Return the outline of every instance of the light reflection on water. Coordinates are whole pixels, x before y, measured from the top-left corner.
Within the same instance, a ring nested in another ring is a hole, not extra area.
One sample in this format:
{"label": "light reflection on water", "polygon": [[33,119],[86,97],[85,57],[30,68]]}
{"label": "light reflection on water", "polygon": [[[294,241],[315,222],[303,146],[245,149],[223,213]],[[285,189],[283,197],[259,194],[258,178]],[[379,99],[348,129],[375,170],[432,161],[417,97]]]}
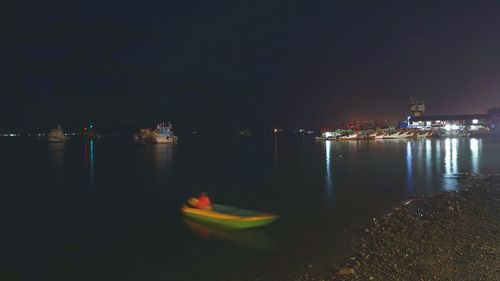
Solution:
{"label": "light reflection on water", "polygon": [[92,140],[90,140],[90,166],[89,173],[90,183],[94,183],[94,174],[95,170],[94,161],[94,141]]}
{"label": "light reflection on water", "polygon": [[474,138],[468,139],[449,138],[433,140],[429,139],[421,140],[408,140],[405,145],[406,177],[406,187],[408,196],[416,193],[421,193],[416,190],[422,187],[416,186],[420,178],[425,184],[427,189],[436,182],[436,176],[442,179],[440,185],[446,190],[451,191],[456,190],[459,186],[457,179],[460,173],[481,173],[481,146],[483,140]]}
{"label": "light reflection on water", "polygon": [[172,175],[172,165],[174,154],[175,144],[163,144],[159,145],[152,145],[151,148],[152,156],[154,160],[156,170],[159,175],[168,176]]}
{"label": "light reflection on water", "polygon": [[432,176],[432,144],[431,140],[427,139],[425,141],[425,163],[426,173],[426,177],[429,178]]}
{"label": "light reflection on water", "polygon": [[479,152],[480,140],[473,138],[470,141],[471,158],[471,162],[472,172],[476,174],[477,173],[479,173]]}
{"label": "light reflection on water", "polygon": [[441,148],[441,141],[435,141],[435,154],[434,152],[435,158],[435,164],[434,162],[435,172],[436,174],[440,174],[441,172],[441,167],[440,169],[441,163],[441,155],[442,157]]}
{"label": "light reflection on water", "polygon": [[49,142],[50,158],[50,164],[52,172],[55,174],[55,179],[56,179],[58,183],[62,183],[63,179],[64,160],[65,154],[65,145],[67,145],[63,142]]}
{"label": "light reflection on water", "polygon": [[443,175],[444,181],[443,179],[444,189],[451,191],[457,189],[457,182],[455,177],[458,172],[457,155],[457,148],[458,140],[455,138],[452,139],[448,138],[445,141],[445,153],[444,166],[445,172]]}
{"label": "light reflection on water", "polygon": [[91,140],[89,142],[84,144],[84,162],[85,170],[89,169],[88,170],[88,175],[89,181],[92,185],[94,182],[95,168],[94,147],[94,142],[95,141]]}
{"label": "light reflection on water", "polygon": [[406,154],[407,174],[407,194],[411,196],[414,195],[413,176],[413,163],[412,146],[411,141],[408,141],[406,147]]}
{"label": "light reflection on water", "polygon": [[331,148],[332,142],[330,141],[325,141],[325,161],[326,165],[325,176],[325,192],[326,198],[327,208],[331,211],[333,207],[333,200],[334,202],[333,195],[334,197],[333,191],[333,187],[331,169]]}
{"label": "light reflection on water", "polygon": [[[325,167],[326,171],[336,172],[331,168],[334,157],[328,157],[331,153],[330,145],[338,150],[347,152],[346,157],[351,163],[358,162],[353,168],[360,169],[362,164],[363,169],[374,170],[378,175],[388,173],[387,178],[397,179],[397,174],[402,172],[406,196],[415,196],[431,193],[441,189],[451,191],[459,189],[460,184],[458,179],[462,173],[484,173],[481,163],[488,160],[489,155],[485,154],[482,147],[486,140],[473,138],[447,138],[445,139],[426,139],[398,140],[355,142],[334,142],[325,145],[326,156]],[[340,179],[333,181],[331,176],[327,172],[325,183],[330,189],[337,190]],[[335,168],[341,170],[352,167],[343,167],[347,162],[340,161]],[[378,155],[377,161],[373,162],[370,155]],[[402,166],[398,166],[398,160],[403,156]],[[373,184],[374,180],[366,184]],[[492,144],[488,141],[488,145]]]}

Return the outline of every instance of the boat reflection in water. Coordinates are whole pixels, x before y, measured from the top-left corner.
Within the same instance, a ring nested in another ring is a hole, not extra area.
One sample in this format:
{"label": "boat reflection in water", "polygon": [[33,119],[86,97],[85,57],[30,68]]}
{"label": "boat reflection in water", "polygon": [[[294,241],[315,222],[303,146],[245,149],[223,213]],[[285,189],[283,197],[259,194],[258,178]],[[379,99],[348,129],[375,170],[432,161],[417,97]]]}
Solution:
{"label": "boat reflection in water", "polygon": [[58,183],[62,183],[63,181],[63,175],[65,151],[65,146],[67,145],[63,142],[50,142],[48,143],[50,154],[50,165],[51,171],[55,174],[54,179],[56,179]]}
{"label": "boat reflection in water", "polygon": [[146,148],[151,150],[151,154],[154,161],[155,167],[158,173],[165,173],[170,176],[172,172],[172,165],[174,154],[175,144],[166,144],[162,145],[151,146]]}
{"label": "boat reflection in water", "polygon": [[168,144],[156,145],[146,145],[137,147],[136,153],[137,161],[143,161],[146,163],[140,167],[143,174],[158,186],[168,186],[171,184],[173,169],[173,163],[176,149],[176,145],[172,143],[166,143]]}
{"label": "boat reflection in water", "polygon": [[265,229],[229,229],[203,223],[190,218],[184,218],[183,221],[191,230],[194,233],[201,238],[206,239],[213,239],[227,241],[239,245],[260,250],[271,251],[276,250],[276,247],[272,239],[269,236]]}

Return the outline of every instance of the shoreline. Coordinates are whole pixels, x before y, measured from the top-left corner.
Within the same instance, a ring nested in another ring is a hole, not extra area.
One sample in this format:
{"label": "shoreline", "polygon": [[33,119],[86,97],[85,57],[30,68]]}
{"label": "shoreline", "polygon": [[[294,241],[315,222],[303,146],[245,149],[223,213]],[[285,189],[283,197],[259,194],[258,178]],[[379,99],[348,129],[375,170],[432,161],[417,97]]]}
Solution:
{"label": "shoreline", "polygon": [[332,264],[327,268],[316,268],[301,275],[294,280],[500,280],[500,175],[466,175],[459,179],[463,187],[457,191],[441,193],[412,199],[379,218],[373,219],[368,228],[364,229],[359,240],[351,243],[351,251],[339,265]]}

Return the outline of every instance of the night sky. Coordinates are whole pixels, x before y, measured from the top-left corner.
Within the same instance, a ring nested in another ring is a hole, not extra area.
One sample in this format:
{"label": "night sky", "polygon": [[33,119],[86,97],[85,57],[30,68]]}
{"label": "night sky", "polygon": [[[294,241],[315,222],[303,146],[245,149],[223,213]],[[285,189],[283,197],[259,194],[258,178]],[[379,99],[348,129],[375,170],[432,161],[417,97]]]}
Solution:
{"label": "night sky", "polygon": [[178,128],[251,128],[283,126],[297,127],[312,126],[338,119],[403,119],[407,115],[409,98],[415,96],[425,100],[429,114],[483,113],[490,107],[500,106],[500,1],[272,1],[118,1],[63,1],[58,3],[42,1],[23,2],[7,8],[0,20],[2,27],[0,78],[1,105],[0,128],[31,128],[92,122],[99,124],[153,124],[161,120],[171,120]]}

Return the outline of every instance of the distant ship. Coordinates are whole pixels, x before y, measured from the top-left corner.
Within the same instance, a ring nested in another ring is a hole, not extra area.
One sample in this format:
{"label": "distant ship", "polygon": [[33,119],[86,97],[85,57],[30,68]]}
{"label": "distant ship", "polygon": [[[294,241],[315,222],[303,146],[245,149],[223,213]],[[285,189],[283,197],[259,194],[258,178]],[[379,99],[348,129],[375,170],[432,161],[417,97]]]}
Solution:
{"label": "distant ship", "polygon": [[172,130],[172,126],[170,122],[169,122],[167,127],[164,123],[158,124],[154,132],[156,141],[156,143],[169,143],[176,142],[177,140],[177,136],[175,136]]}
{"label": "distant ship", "polygon": [[60,125],[56,128],[55,129],[51,129],[47,136],[47,141],[50,142],[63,142],[69,139],[69,138],[65,136],[64,132],[61,126]]}
{"label": "distant ship", "polygon": [[154,131],[152,131],[149,129],[140,129],[139,134],[133,136],[134,142],[142,144],[156,144],[169,143],[173,143],[177,142],[177,136],[175,136],[172,130],[172,126],[170,122],[166,126],[165,123],[159,123]]}

